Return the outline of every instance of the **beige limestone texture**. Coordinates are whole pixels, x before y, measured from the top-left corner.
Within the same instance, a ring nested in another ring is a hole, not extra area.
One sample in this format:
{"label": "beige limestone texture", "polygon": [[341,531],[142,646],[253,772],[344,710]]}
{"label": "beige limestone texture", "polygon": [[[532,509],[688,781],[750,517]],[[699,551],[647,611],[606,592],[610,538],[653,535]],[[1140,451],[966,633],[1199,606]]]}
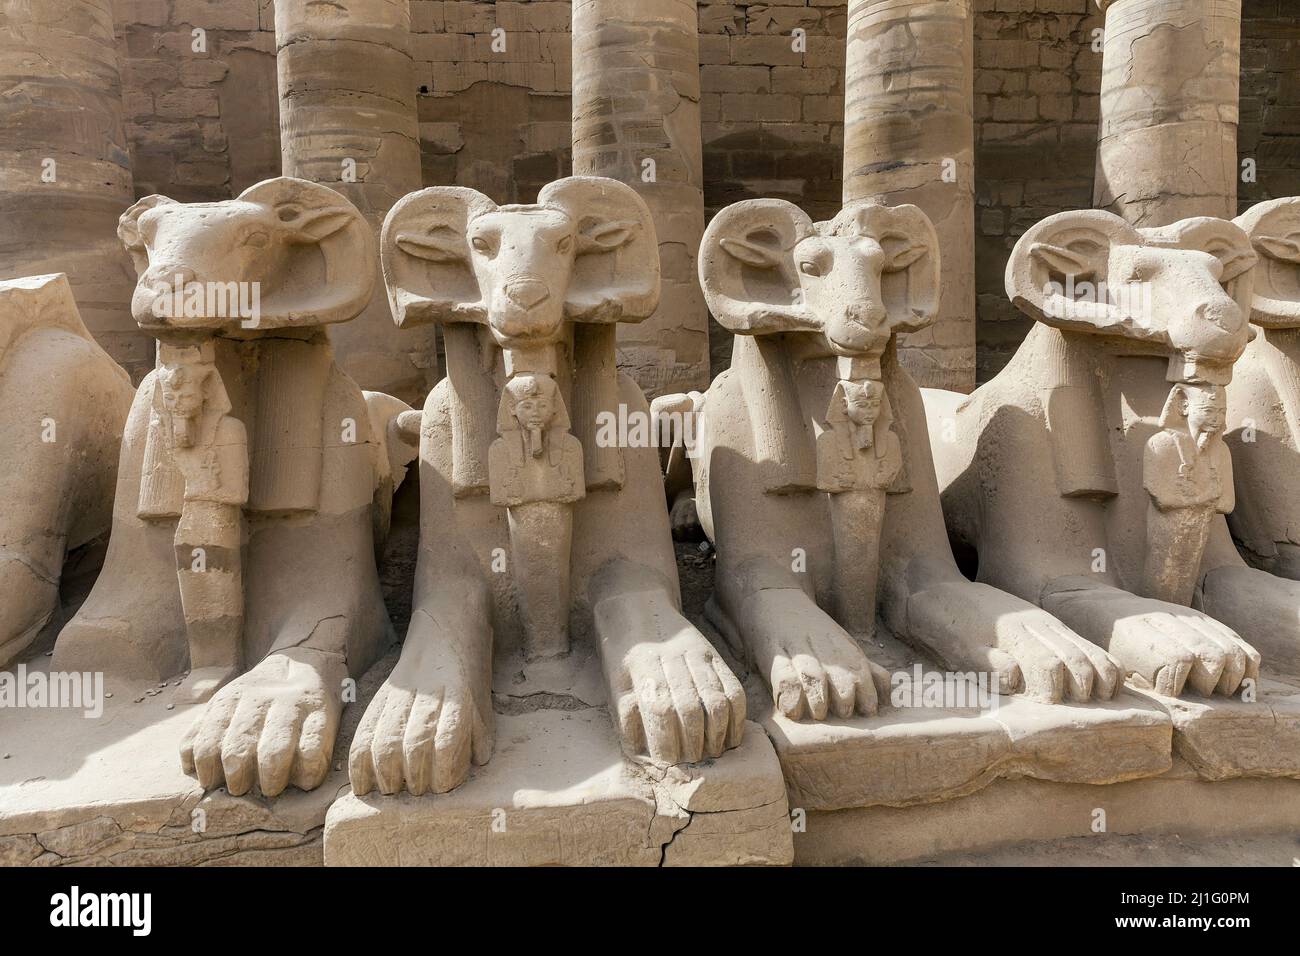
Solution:
{"label": "beige limestone texture", "polygon": [[[600,692],[626,758],[659,767],[736,759],[723,753],[742,745],[745,709],[743,689],[717,652],[683,614],[656,449],[598,439],[600,416],[650,411],[639,389],[614,366],[614,323],[647,317],[658,301],[659,267],[654,220],[633,188],[603,177],[572,177],[545,186],[534,205],[499,206],[473,189],[433,186],[397,203],[385,223],[380,249],[394,314],[401,325],[440,322],[447,344],[448,376],[427,398],[420,431],[421,535],[412,620],[398,665],[365,716],[351,752],[351,777],[356,794],[449,792],[492,757],[494,740],[503,740],[493,704],[492,661],[516,652],[527,668],[561,667],[574,655],[596,656]],[[544,702],[592,698],[574,688],[569,677],[545,688]],[[437,816],[447,804],[431,798],[422,812]]]}
{"label": "beige limestone texture", "polygon": [[[252,791],[235,797],[224,788],[208,789],[183,770],[175,754],[204,705],[186,699],[182,676],[166,682],[144,682],[112,674],[103,675],[101,713],[87,718],[85,707],[0,708],[0,733],[8,757],[0,762],[0,865],[225,866],[320,866],[323,861],[323,836],[327,810],[347,785],[346,753],[362,711],[396,661],[396,650],[390,650],[356,682],[357,705],[345,710],[327,776],[322,786],[307,792],[292,788],[273,798]],[[52,675],[50,659],[43,656],[27,663],[27,681]]]}
{"label": "beige limestone texture", "polygon": [[1300,499],[1287,492],[1300,472],[1300,240],[1300,198],[1291,197],[1259,203],[1234,221],[1248,233],[1259,259],[1255,269],[1251,317],[1256,333],[1237,364],[1232,387],[1228,391],[1228,428],[1225,438],[1232,452],[1237,507],[1227,516],[1233,535],[1251,565],[1287,578],[1300,580]]}
{"label": "beige limestone texture", "polygon": [[[773,706],[766,685],[753,670],[744,675],[752,713],[763,714],[762,723],[775,748],[785,775],[791,807],[808,813],[882,805],[905,807],[950,800],[981,790],[998,780],[1025,776],[1062,782],[1102,784],[1158,775],[1170,767],[1175,722],[1165,702],[1129,690],[1103,701],[1044,703],[1022,694],[981,700],[968,684],[965,696],[926,695],[922,685],[914,684],[915,694],[908,693],[900,679],[932,678],[943,674],[933,662],[880,627],[869,647],[873,659],[890,674],[889,689],[875,715],[828,716],[822,721],[792,720]],[[1233,766],[1233,740],[1212,731],[1204,735],[1206,762],[1222,769]],[[728,648],[739,646],[738,635],[727,631],[723,620]],[[1264,721],[1255,721],[1254,730],[1261,737],[1268,733]],[[1273,769],[1295,766],[1290,755]],[[1200,727],[1206,725],[1203,714],[1190,715]],[[1283,696],[1294,693],[1294,688],[1278,686]]]}
{"label": "beige limestone texture", "polygon": [[[986,865],[1079,865],[1108,842],[1140,834],[1144,846],[1135,853],[1137,865],[1187,861],[1168,851],[1182,840],[1240,838],[1257,834],[1272,844],[1268,859],[1275,865],[1290,866],[1294,855],[1294,831],[1300,824],[1300,780],[1245,779],[1215,782],[1202,780],[1181,760],[1159,777],[1102,785],[1080,785],[1032,779],[1000,780],[971,796],[922,806],[861,808],[808,814],[805,830],[795,834],[795,865],[884,865],[956,862],[951,855],[964,854],[959,862]],[[1050,855],[1042,854],[1049,841],[1061,841]]]}
{"label": "beige limestone texture", "polygon": [[0,209],[5,223],[0,235],[0,279],[48,273],[66,273],[86,325],[109,354],[138,378],[153,364],[153,342],[132,323],[129,308],[133,279],[129,259],[112,238],[117,218],[133,202],[133,182],[123,115],[122,87],[111,0],[39,0],[6,4],[0,15]]}
{"label": "beige limestone texture", "polygon": [[[138,390],[123,437],[110,546],[103,571],[85,604],[58,636],[53,665],[62,671],[101,671],[122,678],[164,680],[192,663],[183,696],[208,702],[181,745],[181,761],[206,789],[224,783],[230,793],[278,794],[290,783],[309,790],[324,780],[347,691],[344,679],[367,668],[390,629],[375,568],[375,528],[393,487],[393,459],[385,444],[397,430],[372,429],[371,409],[359,388],[336,367],[322,325],[350,320],[369,302],[376,276],[373,232],[355,207],[329,187],[286,177],[259,183],[231,201],[185,204],[148,196],[123,214],[118,230],[140,273],[132,307],[138,324],[159,340],[160,366]],[[226,291],[185,300],[192,308],[177,309],[176,288]],[[231,308],[247,289],[259,306],[246,312]]]}
{"label": "beige limestone texture", "polygon": [[[1007,292],[1037,324],[1007,369],[968,398],[937,392],[927,394],[931,438],[951,536],[978,556],[978,578],[1040,604],[1120,661],[1127,679],[1172,697],[1183,693],[1234,695],[1258,683],[1260,653],[1284,670],[1295,666],[1297,592],[1294,583],[1246,567],[1232,546],[1222,514],[1233,508],[1231,465],[1222,440],[1226,414],[1223,392],[1247,341],[1254,250],[1242,229],[1221,219],[1195,218],[1161,228],[1137,229],[1107,211],[1060,213],[1034,226],[1018,243],[1007,269]],[[1100,283],[1111,283],[1110,294],[1096,294]]]}
{"label": "beige limestone texture", "polygon": [[921,386],[969,391],[975,386],[975,140],[973,114],[974,56],[973,16],[971,0],[852,0],[848,6],[843,159],[843,201],[877,199],[891,205],[914,204],[926,213],[936,229],[945,276],[934,321],[926,327],[898,336],[899,362]]}
{"label": "beige limestone texture", "polygon": [[618,331],[618,363],[648,395],[706,386],[709,379],[708,313],[695,278],[699,245],[704,226],[703,169],[701,138],[699,37],[696,4],[687,0],[577,0],[572,6],[573,174],[611,177],[632,186],[645,201],[654,219],[661,263],[660,300],[654,313],[639,324],[623,326]]}
{"label": "beige limestone texture", "polygon": [[1229,219],[1235,214],[1239,168],[1236,148],[1241,57],[1241,0],[1098,0],[1105,13],[1104,44],[1094,206],[1119,214],[1140,227],[1165,226],[1198,215]]}
{"label": "beige limestone texture", "polygon": [[0,430],[6,438],[0,461],[0,482],[6,491],[0,498],[0,668],[18,659],[58,617],[62,573],[67,553],[101,544],[107,538],[122,430],[134,391],[126,374],[95,341],[81,320],[67,276],[55,274],[0,281]]}
{"label": "beige limestone texture", "polygon": [[[398,199],[422,185],[416,94],[417,82],[410,54],[410,14],[408,0],[341,0],[324,7],[314,0],[279,0],[274,5],[280,111],[281,163],[283,174],[329,185],[352,201],[377,233],[387,212]],[[416,406],[421,402],[438,377],[434,329],[402,330],[394,326],[383,289],[377,286],[369,303],[355,320],[329,330],[340,369],[363,388],[393,395]]]}
{"label": "beige limestone texture", "polygon": [[[779,200],[751,200],[728,207],[711,222],[701,250],[701,281],[714,316],[736,334],[732,364],[704,395],[695,464],[696,509],[719,554],[714,614],[723,631],[732,632],[770,688],[778,712],[790,720],[873,715],[887,678],[869,662],[859,641],[872,638],[878,615],[889,631],[952,670],[990,673],[995,689],[1052,702],[1112,698],[1122,683],[1117,663],[1029,601],[962,576],[946,540],[919,389],[895,357],[894,335],[933,322],[940,284],[938,240],[926,215],[914,206],[891,207],[864,200],[849,204],[830,222],[813,224],[796,206]],[[867,382],[882,397],[871,437],[838,407],[845,388]]]}
{"label": "beige limestone texture", "polygon": [[329,809],[324,838],[326,865],[620,865],[651,866],[782,865],[791,862],[792,846],[785,785],[771,744],[758,725],[748,725],[741,746],[717,760],[670,768],[626,757],[616,726],[611,723],[599,656],[591,646],[578,645],[569,656],[530,660],[518,652],[500,656],[494,663],[493,699],[496,712],[496,746],[490,763],[471,769],[466,782],[446,794],[345,795]]}

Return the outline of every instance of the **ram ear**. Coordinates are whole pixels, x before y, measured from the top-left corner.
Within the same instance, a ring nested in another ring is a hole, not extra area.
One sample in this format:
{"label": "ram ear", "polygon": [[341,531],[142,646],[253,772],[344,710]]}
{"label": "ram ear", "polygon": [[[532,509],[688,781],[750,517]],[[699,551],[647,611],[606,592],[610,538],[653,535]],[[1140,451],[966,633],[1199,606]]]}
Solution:
{"label": "ram ear", "polygon": [[1283,262],[1294,264],[1300,264],[1300,236],[1283,237],[1267,236],[1260,236],[1254,240],[1254,246],[1261,255]]}
{"label": "ram ear", "polygon": [[371,301],[378,275],[378,256],[373,230],[359,211],[345,196],[327,186],[292,177],[280,177],[255,184],[240,194],[236,201],[265,208],[267,219],[281,229],[287,255],[276,274],[263,285],[259,317],[248,327],[262,329],[345,322],[360,314]]}
{"label": "ram ear", "polygon": [[1251,303],[1251,322],[1263,328],[1300,328],[1300,197],[1289,197],[1257,204],[1233,221],[1246,232],[1260,258],[1254,270]]}
{"label": "ram ear", "polygon": [[117,234],[130,256],[137,275],[142,274],[148,267],[148,252],[140,230],[140,219],[146,212],[159,206],[177,204],[174,200],[156,194],[142,198],[135,203],[120,216],[117,229]]}
{"label": "ram ear", "polygon": [[711,221],[700,243],[699,277],[708,306],[719,323],[733,333],[755,335],[794,331],[816,331],[819,327],[815,317],[805,308],[794,260],[795,246],[815,233],[811,219],[795,205],[784,200],[760,199],[739,202],[721,210]]}
{"label": "ram ear", "polygon": [[1050,216],[1031,227],[1018,241],[1008,262],[1005,277],[1007,294],[1016,307],[1034,319],[1059,328],[1077,331],[1111,333],[1131,338],[1164,340],[1164,331],[1151,326],[1144,318],[1107,301],[1078,301],[1065,295],[1068,289],[1083,281],[1095,285],[1108,281],[1111,249],[1119,245],[1142,245],[1142,238],[1135,228],[1120,217],[1103,210],[1075,210]]}
{"label": "ram ear", "polygon": [[495,203],[477,190],[461,187],[431,187],[407,195],[388,212],[380,236],[381,262],[390,305],[397,325],[407,328],[432,322],[486,321],[486,309],[471,263],[467,233],[470,221],[497,208]]}
{"label": "ram ear", "polygon": [[642,320],[653,314],[659,303],[660,271],[658,240],[653,219],[643,199],[628,185],[612,179],[597,177],[569,177],[549,184],[540,191],[537,204],[565,213],[575,224],[577,243],[575,258],[564,307],[566,317],[575,321],[601,323]]}

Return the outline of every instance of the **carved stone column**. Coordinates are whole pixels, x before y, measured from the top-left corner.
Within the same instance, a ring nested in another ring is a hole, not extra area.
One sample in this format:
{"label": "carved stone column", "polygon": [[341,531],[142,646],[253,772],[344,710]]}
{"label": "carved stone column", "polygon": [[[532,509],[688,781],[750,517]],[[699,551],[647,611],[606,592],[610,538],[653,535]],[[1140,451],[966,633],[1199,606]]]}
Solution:
{"label": "carved stone column", "polygon": [[133,182],[124,127],[119,66],[114,46],[112,0],[40,0],[0,5],[0,278],[67,272],[81,316],[100,344],[138,380],[154,361],[153,339],[139,331],[129,311],[136,276],[116,234],[118,216],[133,203]]}
{"label": "carved stone column", "polygon": [[[387,212],[399,198],[422,187],[415,80],[410,52],[410,14],[407,0],[336,0],[326,6],[309,0],[275,0],[283,174],[325,184],[347,196],[378,231]],[[437,378],[434,330],[399,330],[394,323],[381,282],[367,311],[353,321],[329,330],[340,366],[364,388],[384,391],[417,406]]]}
{"label": "carved stone column", "polygon": [[649,395],[706,388],[709,381],[708,316],[696,273],[696,261],[704,224],[697,5],[689,0],[574,0],[572,18],[573,70],[573,174],[607,176],[631,185],[647,203],[654,218],[662,265],[661,299],[657,312],[644,322],[618,326],[619,362]]}
{"label": "carved stone column", "polygon": [[1097,0],[1106,15],[1101,100],[1101,118],[1094,205],[1115,212],[1137,226],[1156,227],[1194,216],[1236,216],[1238,101],[1239,97],[1241,0]]}
{"label": "carved stone column", "polygon": [[973,25],[970,0],[849,0],[843,179],[843,202],[875,197],[891,204],[910,203],[919,206],[933,222],[940,238],[943,284],[938,320],[926,330],[899,338],[899,358],[920,385],[970,392],[975,384]]}

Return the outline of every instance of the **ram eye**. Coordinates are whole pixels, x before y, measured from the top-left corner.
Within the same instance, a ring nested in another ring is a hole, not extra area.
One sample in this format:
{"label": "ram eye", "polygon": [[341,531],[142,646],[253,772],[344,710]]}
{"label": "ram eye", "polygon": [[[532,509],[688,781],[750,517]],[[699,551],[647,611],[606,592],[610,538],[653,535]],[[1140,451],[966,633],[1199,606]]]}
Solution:
{"label": "ram eye", "polygon": [[265,248],[269,243],[269,236],[266,232],[259,230],[251,233],[244,239],[244,245],[254,248],[259,249]]}
{"label": "ram eye", "polygon": [[491,252],[491,245],[487,240],[480,236],[474,236],[471,240],[471,245],[475,250],[486,254]]}
{"label": "ram eye", "polygon": [[562,237],[557,244],[557,252],[561,254],[566,254],[572,249],[573,243],[573,237],[565,235],[567,236]]}
{"label": "ram eye", "polygon": [[821,269],[815,262],[806,260],[799,263],[799,268],[800,272],[811,277],[821,277],[822,273]]}

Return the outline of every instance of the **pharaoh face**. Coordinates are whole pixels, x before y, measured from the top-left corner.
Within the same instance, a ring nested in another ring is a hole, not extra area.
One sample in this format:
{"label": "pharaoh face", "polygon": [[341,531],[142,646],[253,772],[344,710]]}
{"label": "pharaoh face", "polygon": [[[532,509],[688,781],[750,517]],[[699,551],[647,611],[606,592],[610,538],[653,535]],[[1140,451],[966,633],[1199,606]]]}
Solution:
{"label": "pharaoh face", "polygon": [[183,418],[192,418],[200,413],[204,399],[204,385],[211,370],[210,366],[175,365],[162,367],[160,374],[163,406],[171,415]]}
{"label": "pharaoh face", "polygon": [[524,430],[545,429],[555,416],[554,383],[529,377],[512,380],[508,387],[514,402],[513,415]]}
{"label": "pharaoh face", "polygon": [[850,421],[859,426],[872,425],[878,419],[881,409],[883,394],[883,386],[873,382],[859,388],[847,388],[845,394],[847,415]]}
{"label": "pharaoh face", "polygon": [[1181,411],[1187,421],[1189,433],[1193,436],[1199,449],[1203,450],[1214,437],[1222,433],[1226,419],[1226,397],[1224,388],[1214,386],[1185,386]]}

